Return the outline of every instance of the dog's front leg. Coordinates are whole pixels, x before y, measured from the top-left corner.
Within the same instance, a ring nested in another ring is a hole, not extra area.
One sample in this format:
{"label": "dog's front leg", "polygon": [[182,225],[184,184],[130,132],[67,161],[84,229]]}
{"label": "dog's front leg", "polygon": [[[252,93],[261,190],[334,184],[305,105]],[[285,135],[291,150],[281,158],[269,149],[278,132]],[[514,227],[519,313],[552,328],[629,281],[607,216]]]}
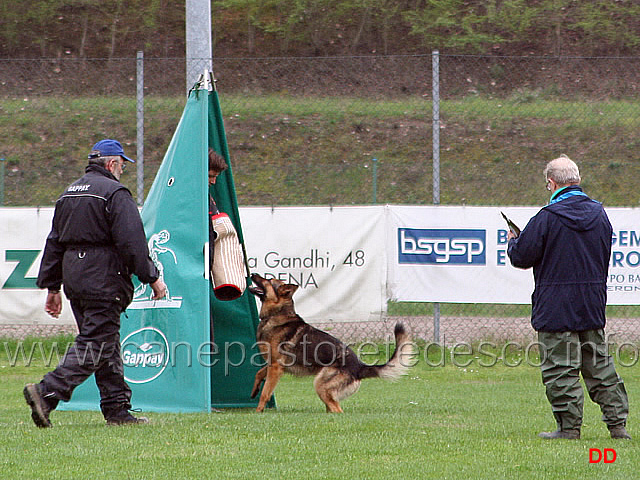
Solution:
{"label": "dog's front leg", "polygon": [[255,376],[255,379],[253,387],[251,394],[251,398],[255,398],[258,393],[259,390],[261,385],[264,381],[267,374],[267,370],[268,366],[265,366],[258,371]]}
{"label": "dog's front leg", "polygon": [[267,402],[271,397],[279,380],[284,372],[284,367],[277,362],[266,367],[266,379],[260,396],[259,403],[256,410],[258,412],[263,412]]}

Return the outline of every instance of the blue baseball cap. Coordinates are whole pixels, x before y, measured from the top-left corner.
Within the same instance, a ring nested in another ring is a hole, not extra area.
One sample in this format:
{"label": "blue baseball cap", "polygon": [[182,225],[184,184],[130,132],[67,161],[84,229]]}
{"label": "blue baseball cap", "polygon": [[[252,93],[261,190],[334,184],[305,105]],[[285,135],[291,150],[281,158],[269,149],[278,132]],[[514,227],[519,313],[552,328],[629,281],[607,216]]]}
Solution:
{"label": "blue baseball cap", "polygon": [[109,139],[103,139],[95,144],[92,149],[88,156],[89,159],[102,157],[109,156],[121,156],[123,159],[133,163],[135,163],[135,161],[128,157],[124,155],[123,147],[117,140]]}

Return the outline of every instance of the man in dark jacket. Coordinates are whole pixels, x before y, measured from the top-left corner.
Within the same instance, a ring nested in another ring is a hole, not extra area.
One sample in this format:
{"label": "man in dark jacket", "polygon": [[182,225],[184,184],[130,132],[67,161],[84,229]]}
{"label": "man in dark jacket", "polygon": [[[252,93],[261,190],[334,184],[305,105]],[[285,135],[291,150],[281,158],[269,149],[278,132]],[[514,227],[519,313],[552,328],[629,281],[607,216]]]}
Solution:
{"label": "man in dark jacket", "polygon": [[518,237],[509,232],[508,255],[513,266],[520,268],[533,268],[535,287],[532,297],[532,326],[537,331],[541,354],[542,379],[558,428],[553,432],[543,432],[538,436],[548,439],[580,439],[584,397],[579,377],[581,372],[592,401],[599,404],[612,438],[631,439],[625,428],[628,411],[628,401],[624,383],[617,374],[605,340],[604,329],[606,321],[605,312],[607,288],[606,282],[612,242],[612,227],[601,204],[589,198],[581,189],[578,166],[565,155],[548,163],[544,172],[548,188],[552,193],[551,201],[532,218]]}
{"label": "man in dark jacket", "polygon": [[38,288],[48,288],[45,310],[56,319],[62,310],[60,291],[62,285],[70,303],[79,331],[72,346],[55,370],[46,374],[39,384],[27,384],[24,389],[24,396],[32,411],[32,419],[38,427],[50,427],[49,413],[56,408],[59,401],[69,401],[75,388],[93,373],[100,392],[102,412],[108,424],[115,425],[148,422],[143,418],[137,418],[130,414],[131,391],[125,381],[120,349],[120,315],[131,302],[133,294],[132,273],[142,282],[151,284],[155,300],[166,296],[166,287],[149,255],[148,246],[139,212],[130,192],[118,181],[125,167],[125,161],[135,162],[125,156],[121,144],[114,140],[106,139],[96,143],[90,153],[85,175],[68,187],[57,201],[51,231],[48,235],[37,281]]}

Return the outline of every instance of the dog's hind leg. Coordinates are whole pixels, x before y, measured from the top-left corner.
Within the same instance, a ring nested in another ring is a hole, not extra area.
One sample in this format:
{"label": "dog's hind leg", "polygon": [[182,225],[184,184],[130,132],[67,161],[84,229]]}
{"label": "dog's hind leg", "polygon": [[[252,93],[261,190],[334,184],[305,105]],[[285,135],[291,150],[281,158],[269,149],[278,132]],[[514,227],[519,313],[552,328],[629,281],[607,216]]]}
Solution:
{"label": "dog's hind leg", "polygon": [[320,398],[325,404],[327,413],[344,413],[340,405],[338,400],[335,396],[333,392],[324,388],[324,384],[316,387],[317,394]]}
{"label": "dog's hind leg", "polygon": [[338,400],[342,400],[356,393],[359,389],[361,382],[360,380],[355,380],[353,377],[349,376],[347,381],[343,383],[342,388],[338,390],[337,395]]}
{"label": "dog's hind leg", "polygon": [[277,363],[262,368],[266,370],[266,379],[263,386],[258,405],[256,409],[257,412],[263,412],[267,402],[271,397],[279,380],[284,372],[284,367]]}
{"label": "dog's hind leg", "polygon": [[350,375],[335,369],[329,368],[325,368],[317,375],[314,381],[314,386],[319,397],[325,404],[327,413],[344,413],[339,403],[343,399],[351,395],[357,391],[361,382],[355,379]]}
{"label": "dog's hind leg", "polygon": [[265,379],[267,374],[267,366],[265,366],[258,371],[255,376],[255,379],[253,387],[251,394],[251,398],[255,398],[257,395],[261,386]]}

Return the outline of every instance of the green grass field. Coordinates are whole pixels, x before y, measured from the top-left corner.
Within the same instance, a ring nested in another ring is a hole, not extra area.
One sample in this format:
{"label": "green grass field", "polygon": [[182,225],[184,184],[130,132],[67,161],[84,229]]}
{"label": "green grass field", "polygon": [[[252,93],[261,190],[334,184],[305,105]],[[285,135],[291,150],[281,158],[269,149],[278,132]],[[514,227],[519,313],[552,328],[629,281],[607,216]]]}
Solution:
{"label": "green grass field", "polygon": [[[524,364],[510,368],[500,361],[493,367],[481,367],[481,358],[468,357],[473,363],[461,368],[448,361],[441,367],[437,358],[421,359],[407,377],[393,384],[380,380],[366,380],[357,394],[343,402],[344,415],[328,415],[313,389],[311,378],[284,377],[276,390],[278,407],[260,415],[246,409],[197,414],[147,414],[152,423],[143,426],[107,427],[99,412],[54,412],[51,417],[55,428],[42,430],[33,425],[21,392],[25,383],[37,381],[48,370],[41,366],[10,366],[5,353],[0,354],[0,424],[4,433],[0,446],[0,468],[4,479],[248,479],[302,478],[307,479],[597,479],[638,479],[637,467],[640,462],[639,432],[633,419],[640,396],[640,366],[617,368],[629,391],[632,416],[628,426],[634,441],[611,441],[597,406],[586,399],[584,424],[581,441],[545,441],[536,437],[538,432],[555,428],[536,366]],[[589,449],[615,448],[617,457],[614,463],[589,464]]]}

